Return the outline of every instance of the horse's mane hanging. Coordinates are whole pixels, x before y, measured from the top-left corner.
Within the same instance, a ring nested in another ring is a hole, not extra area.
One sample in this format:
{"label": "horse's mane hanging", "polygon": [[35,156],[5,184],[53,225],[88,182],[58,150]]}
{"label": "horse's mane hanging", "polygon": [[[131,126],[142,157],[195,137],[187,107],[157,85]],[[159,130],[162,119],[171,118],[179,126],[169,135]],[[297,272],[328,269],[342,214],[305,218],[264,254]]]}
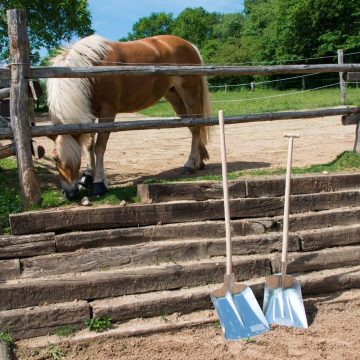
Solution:
{"label": "horse's mane hanging", "polygon": [[[91,83],[89,79],[70,79],[66,78],[62,79],[56,78],[48,80],[47,85],[49,109],[53,124],[89,123],[95,121],[91,106]],[[53,66],[73,66],[86,67],[93,66],[101,61],[110,49],[110,41],[103,38],[97,35],[93,35],[80,40],[71,46],[67,48],[62,49],[61,53],[51,60]]]}

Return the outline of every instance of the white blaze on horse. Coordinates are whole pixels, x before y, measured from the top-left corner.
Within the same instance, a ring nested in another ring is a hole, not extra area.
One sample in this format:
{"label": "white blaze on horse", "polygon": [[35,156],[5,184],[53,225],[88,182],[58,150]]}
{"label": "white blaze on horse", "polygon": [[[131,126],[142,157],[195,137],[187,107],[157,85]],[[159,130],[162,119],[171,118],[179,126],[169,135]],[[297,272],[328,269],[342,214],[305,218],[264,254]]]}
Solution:
{"label": "white blaze on horse", "polygon": [[[184,118],[210,116],[209,94],[206,78],[202,76],[158,76],[154,75],[136,76],[115,75],[108,77],[99,77],[91,79],[56,78],[47,80],[48,105],[53,124],[74,124],[94,122],[97,118],[99,122],[113,122],[117,113],[136,112],[151,106],[164,97],[170,102],[178,116]],[[111,66],[119,64],[197,65],[202,63],[201,56],[195,46],[179,37],[164,35],[128,42],[113,42],[96,35],[92,35],[77,42],[52,59],[52,66]],[[54,159],[60,175],[63,190],[68,198],[73,199],[77,196],[79,184],[91,188],[91,195],[103,195],[106,191],[104,165],[104,155],[110,133],[99,133],[95,141],[94,135],[59,135],[55,139]],[[190,127],[192,138],[190,155],[184,166],[184,171],[190,173],[205,166],[203,161],[210,158],[206,149],[209,127]],[[85,173],[79,178],[82,151],[87,162]]]}

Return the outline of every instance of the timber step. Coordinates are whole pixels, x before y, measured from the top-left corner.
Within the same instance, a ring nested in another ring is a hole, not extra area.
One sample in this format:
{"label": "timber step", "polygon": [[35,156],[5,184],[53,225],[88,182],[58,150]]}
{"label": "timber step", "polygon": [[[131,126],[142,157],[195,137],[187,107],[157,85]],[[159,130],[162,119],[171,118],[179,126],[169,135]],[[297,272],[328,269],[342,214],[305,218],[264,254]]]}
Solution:
{"label": "timber step", "polygon": [[[0,328],[6,327],[11,332],[15,339],[21,339],[53,334],[60,328],[66,325],[70,325],[77,329],[83,328],[85,320],[91,317],[110,316],[113,322],[124,322],[130,319],[160,316],[167,316],[174,313],[187,314],[198,310],[213,309],[209,294],[223,284],[213,284],[185,289],[160,291],[144,294],[122,296],[110,299],[90,301],[77,301],[24,308],[0,311]],[[306,299],[307,296],[332,293],[349,289],[360,288],[360,266],[352,266],[336,269],[311,272],[297,277],[301,284],[302,293]],[[265,277],[247,281],[246,284],[250,286],[261,305],[263,298],[263,289]]]}
{"label": "timber step", "polygon": [[[32,234],[44,232],[53,232],[58,233],[77,230],[90,230],[129,227],[147,226],[151,225],[223,219],[223,200],[209,200],[207,201],[185,201],[168,203],[120,206],[108,206],[93,208],[81,208],[67,209],[62,211],[54,210],[27,212],[9,215],[12,234],[17,235]],[[360,206],[360,190],[345,190],[343,191],[297,195],[291,196],[290,205],[290,213],[298,213],[312,211],[328,210],[341,207]],[[260,198],[230,199],[230,211],[233,219],[237,219],[280,216],[283,212],[283,197],[264,197]]]}
{"label": "timber step", "polygon": [[[146,265],[158,265],[162,263],[175,263],[187,261],[197,261],[225,255],[225,238],[213,238],[209,237],[177,240],[150,241],[142,244],[111,247],[104,247],[91,249],[81,249],[73,252],[69,252],[0,261],[0,280],[8,280],[20,278],[33,278],[79,272],[86,272],[113,268],[120,269],[142,267]],[[289,233],[289,252],[309,251],[320,250],[326,248],[360,244],[360,225],[337,226]],[[233,255],[268,254],[281,251],[282,243],[282,232],[269,232],[255,235],[237,236],[232,237]]]}
{"label": "timber step", "polygon": [[[165,290],[170,290],[222,282],[225,268],[225,257],[216,257],[211,259],[174,263],[169,263],[129,269],[112,269],[82,273],[56,275],[37,278],[10,280],[0,285],[0,310],[13,309],[32,306],[36,306],[47,303],[67,302],[75,300],[90,300]],[[288,267],[289,273],[315,271],[348,266],[355,266],[360,264],[360,245],[356,245],[305,252],[297,252],[289,253],[289,262]],[[279,270],[280,253],[269,254],[234,256],[234,272],[237,282],[269,275]]]}
{"label": "timber step", "polygon": [[[161,224],[139,227],[86,231],[74,231],[62,234],[48,233],[25,235],[6,235],[0,236],[0,260],[25,258],[55,253],[70,252],[81,249],[135,245],[145,244],[171,240],[176,241],[199,239],[212,239],[225,238],[224,220],[208,220],[202,221],[172,224]],[[338,226],[346,226],[360,223],[360,207],[350,207],[289,215],[290,227],[291,232]],[[233,237],[268,234],[282,230],[283,216],[274,216],[276,217],[237,219],[232,219],[231,224],[231,230]]]}
{"label": "timber step", "polygon": [[[137,187],[139,196],[142,203],[150,203],[184,200],[194,200],[223,199],[222,181],[193,181],[191,182],[180,182],[149,184],[139,184]],[[360,183],[360,174],[351,173],[349,174],[317,175],[309,175],[293,176],[291,182],[291,193],[294,195],[324,192],[331,192],[348,189],[359,189]],[[278,197],[284,195],[285,183],[284,176],[268,176],[237,180],[228,182],[230,198]]]}

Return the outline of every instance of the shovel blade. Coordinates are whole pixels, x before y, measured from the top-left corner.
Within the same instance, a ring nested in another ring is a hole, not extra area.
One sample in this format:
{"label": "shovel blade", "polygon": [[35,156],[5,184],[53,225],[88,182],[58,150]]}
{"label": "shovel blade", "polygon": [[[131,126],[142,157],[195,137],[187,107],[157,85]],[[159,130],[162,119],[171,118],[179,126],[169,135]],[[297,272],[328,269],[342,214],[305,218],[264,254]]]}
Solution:
{"label": "shovel blade", "polygon": [[[266,282],[264,292],[264,297],[263,310],[266,318],[269,324],[276,324],[290,327],[307,328],[308,324],[304,307],[300,284],[296,279],[290,276],[286,276],[286,280],[284,288],[281,285],[281,275],[272,275]],[[271,286],[274,284],[278,284],[278,286]]]}
{"label": "shovel blade", "polygon": [[225,338],[229,340],[233,340],[251,337],[258,335],[271,329],[253,293],[249,287],[245,287],[240,293],[234,293],[228,290],[224,296],[217,296],[211,293],[211,298],[218,316]]}

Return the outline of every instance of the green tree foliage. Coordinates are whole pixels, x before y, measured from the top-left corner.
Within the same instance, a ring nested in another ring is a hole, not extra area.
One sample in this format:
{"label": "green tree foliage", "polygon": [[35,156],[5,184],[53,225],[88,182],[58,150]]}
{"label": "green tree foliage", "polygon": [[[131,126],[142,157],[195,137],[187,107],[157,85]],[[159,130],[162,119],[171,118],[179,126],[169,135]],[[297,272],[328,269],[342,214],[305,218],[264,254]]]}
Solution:
{"label": "green tree foliage", "polygon": [[80,37],[89,35],[94,32],[91,27],[91,15],[88,6],[88,0],[69,0],[55,1],[33,0],[0,0],[0,60],[8,57],[8,41],[6,9],[25,9],[27,13],[28,27],[28,33],[32,51],[32,62],[37,62],[39,58],[38,50],[42,48],[50,49],[55,47],[59,47],[62,41],[70,41],[75,35]]}
{"label": "green tree foliage", "polygon": [[122,41],[134,40],[142,38],[147,37],[164,34],[171,34],[172,32],[173,21],[174,22],[172,13],[163,13],[165,12],[155,13],[153,12],[148,16],[140,18],[133,26],[132,31],[126,38],[119,39]]}
{"label": "green tree foliage", "polygon": [[243,36],[251,40],[254,46],[258,51],[256,61],[270,61],[283,62],[287,60],[300,60],[306,58],[335,55],[338,48],[356,50],[360,48],[360,0],[245,0],[245,22]]}
{"label": "green tree foliage", "polygon": [[218,23],[219,21],[220,14],[216,13],[210,13],[201,7],[194,8],[187,8],[181,12],[174,22],[173,27],[173,34],[181,37],[191,42],[200,48],[204,45],[206,41],[212,39],[214,36],[214,25]]}

